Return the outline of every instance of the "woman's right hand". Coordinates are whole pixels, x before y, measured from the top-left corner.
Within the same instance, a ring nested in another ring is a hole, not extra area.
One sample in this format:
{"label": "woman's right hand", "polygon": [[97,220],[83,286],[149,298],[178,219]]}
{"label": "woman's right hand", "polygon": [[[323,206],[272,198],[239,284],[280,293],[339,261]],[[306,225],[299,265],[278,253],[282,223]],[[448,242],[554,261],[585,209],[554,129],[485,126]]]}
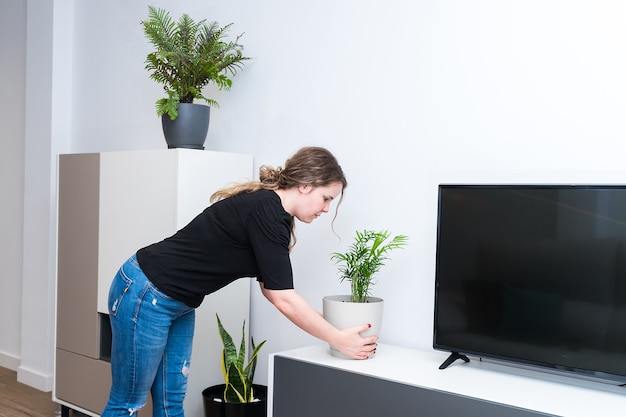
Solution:
{"label": "woman's right hand", "polygon": [[296,325],[313,336],[325,341],[347,357],[355,359],[366,359],[374,354],[377,346],[378,336],[368,336],[364,337],[360,335],[372,326],[368,324],[339,330],[323,318],[322,314],[316,311],[301,297],[293,289],[283,290],[274,290],[266,289],[261,281],[260,288],[265,297],[283,314]]}
{"label": "woman's right hand", "polygon": [[348,328],[340,330],[337,340],[330,344],[337,350],[348,357],[355,359],[367,359],[375,354],[377,346],[378,336],[368,336],[364,337],[359,334],[367,330],[372,326],[366,323],[365,325]]}

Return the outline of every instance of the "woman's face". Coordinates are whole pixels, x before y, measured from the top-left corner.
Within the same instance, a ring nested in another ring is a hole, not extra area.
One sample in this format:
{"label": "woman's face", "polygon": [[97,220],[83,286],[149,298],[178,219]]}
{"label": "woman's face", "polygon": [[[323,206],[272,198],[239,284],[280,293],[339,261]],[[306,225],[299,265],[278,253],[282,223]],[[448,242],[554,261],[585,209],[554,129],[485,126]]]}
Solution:
{"label": "woman's face", "polygon": [[329,185],[316,187],[311,185],[302,185],[298,186],[298,199],[294,207],[293,215],[299,220],[305,223],[310,223],[323,213],[327,213],[332,202],[342,191],[343,187],[342,183],[337,182]]}

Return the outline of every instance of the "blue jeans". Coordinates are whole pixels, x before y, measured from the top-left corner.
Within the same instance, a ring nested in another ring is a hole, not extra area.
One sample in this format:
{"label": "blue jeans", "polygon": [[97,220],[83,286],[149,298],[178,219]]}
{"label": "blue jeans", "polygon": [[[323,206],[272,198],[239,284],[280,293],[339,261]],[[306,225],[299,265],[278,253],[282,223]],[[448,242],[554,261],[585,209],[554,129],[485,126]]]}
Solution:
{"label": "blue jeans", "polygon": [[110,288],[108,303],[112,332],[112,346],[111,359],[112,385],[108,402],[101,417],[126,417],[136,415],[137,410],[145,405],[148,392],[152,393],[153,417],[166,417],[184,416],[183,405],[187,384],[187,375],[189,371],[195,320],[195,309],[171,298],[161,292],[152,284],[139,267],[136,257],[134,255],[124,263],[116,275]]}

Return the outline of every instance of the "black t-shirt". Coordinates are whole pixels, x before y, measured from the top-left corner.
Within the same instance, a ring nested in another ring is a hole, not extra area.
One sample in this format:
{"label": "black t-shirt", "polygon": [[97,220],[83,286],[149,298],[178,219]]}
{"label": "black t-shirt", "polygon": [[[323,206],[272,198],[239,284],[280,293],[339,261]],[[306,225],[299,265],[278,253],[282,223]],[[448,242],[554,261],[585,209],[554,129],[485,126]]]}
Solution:
{"label": "black t-shirt", "polygon": [[289,251],[292,217],[282,206],[280,198],[274,191],[262,190],[238,195],[219,201],[207,208],[187,225],[172,236],[139,250],[136,255],[141,268],[153,284],[163,293],[192,307],[198,307],[206,294],[212,293],[239,278],[246,277],[255,277],[264,284],[265,288],[277,290],[293,289],[293,279]]}

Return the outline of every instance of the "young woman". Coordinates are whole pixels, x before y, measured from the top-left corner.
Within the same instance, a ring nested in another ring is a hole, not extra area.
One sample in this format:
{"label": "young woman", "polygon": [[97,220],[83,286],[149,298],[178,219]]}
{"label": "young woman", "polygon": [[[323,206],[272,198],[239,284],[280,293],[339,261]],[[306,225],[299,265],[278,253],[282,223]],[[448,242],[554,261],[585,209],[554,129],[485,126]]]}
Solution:
{"label": "young woman", "polygon": [[285,316],[303,330],[333,346],[346,355],[356,359],[366,359],[375,352],[377,337],[361,337],[360,333],[368,328],[368,324],[348,329],[336,329],[294,291],[289,253],[294,242],[294,219],[309,223],[328,211],[333,200],[342,198],[347,182],[339,163],[328,150],[318,147],[302,148],[286,161],[284,168],[260,167],[260,180],[239,184],[217,192],[210,198],[213,204],[171,237],[141,249],[122,265],[111,286],[109,296],[109,310],[113,337],[111,362],[112,385],[108,404],[100,417],[132,416],[145,404],[148,392],[152,392],[153,416],[184,416],[183,407],[193,339],[195,311],[205,296],[242,277],[256,277],[263,295]]}

